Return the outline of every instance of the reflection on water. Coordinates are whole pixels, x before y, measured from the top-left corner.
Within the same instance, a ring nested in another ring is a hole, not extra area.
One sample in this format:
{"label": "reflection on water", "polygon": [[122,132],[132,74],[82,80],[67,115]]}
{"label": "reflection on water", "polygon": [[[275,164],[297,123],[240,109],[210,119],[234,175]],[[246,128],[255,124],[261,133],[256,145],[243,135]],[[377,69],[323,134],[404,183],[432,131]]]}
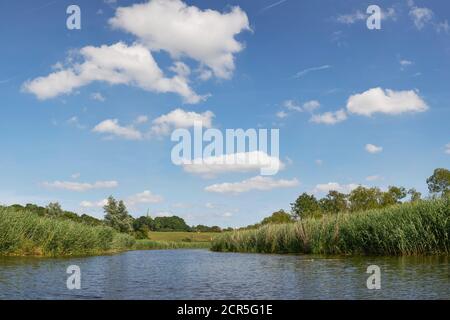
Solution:
{"label": "reflection on water", "polygon": [[[218,253],[202,250],[167,250],[163,251],[134,251],[116,255],[81,258],[61,259],[0,257],[0,298],[5,299],[450,299],[450,287],[448,257],[336,257]],[[66,285],[67,276],[66,269],[70,265],[80,265],[82,275],[81,290],[67,290]],[[381,290],[368,290],[366,286],[367,275],[366,268],[373,263],[381,268]]]}

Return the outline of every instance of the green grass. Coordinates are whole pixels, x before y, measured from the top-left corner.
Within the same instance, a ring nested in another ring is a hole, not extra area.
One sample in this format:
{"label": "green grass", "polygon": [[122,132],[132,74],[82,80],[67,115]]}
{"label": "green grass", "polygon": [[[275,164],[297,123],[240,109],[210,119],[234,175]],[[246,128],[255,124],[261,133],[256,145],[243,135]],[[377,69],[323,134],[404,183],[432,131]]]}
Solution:
{"label": "green grass", "polygon": [[0,255],[29,255],[52,256],[66,256],[91,255],[115,252],[127,250],[133,247],[135,243],[135,239],[128,235],[119,233],[108,227],[96,226],[95,227],[72,221],[45,217],[40,217],[35,213],[27,211],[19,211],[9,208],[0,208]]}
{"label": "green grass", "polygon": [[200,233],[194,232],[158,232],[152,231],[148,233],[149,240],[157,241],[178,242],[211,242],[219,233],[204,232]]}
{"label": "green grass", "polygon": [[133,249],[138,250],[151,250],[174,249],[192,249],[209,248],[211,244],[210,242],[192,242],[170,241],[164,241],[142,240],[137,240],[133,248]]}
{"label": "green grass", "polygon": [[269,225],[253,230],[248,230],[225,233],[214,239],[211,249],[216,251],[272,253],[338,254],[391,255],[417,255],[450,254],[450,199],[441,200],[422,201],[356,213],[347,213],[327,216],[319,219],[306,219],[295,223],[279,225]]}

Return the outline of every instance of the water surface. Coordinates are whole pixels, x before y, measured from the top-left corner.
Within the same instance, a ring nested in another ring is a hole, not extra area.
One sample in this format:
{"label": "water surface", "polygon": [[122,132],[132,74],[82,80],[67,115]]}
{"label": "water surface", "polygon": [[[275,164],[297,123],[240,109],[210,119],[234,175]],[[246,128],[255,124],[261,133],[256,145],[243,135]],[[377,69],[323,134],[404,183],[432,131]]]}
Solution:
{"label": "water surface", "polygon": [[[207,250],[155,250],[153,251],[131,251],[116,255],[64,259],[36,258],[0,257],[0,299],[6,299],[450,299],[450,287],[448,257],[334,257],[224,253],[211,252]],[[66,286],[67,275],[66,270],[69,265],[78,265],[81,269],[81,290],[68,290]],[[381,268],[381,290],[367,290],[366,281],[369,276],[366,272],[367,266],[376,264]]]}

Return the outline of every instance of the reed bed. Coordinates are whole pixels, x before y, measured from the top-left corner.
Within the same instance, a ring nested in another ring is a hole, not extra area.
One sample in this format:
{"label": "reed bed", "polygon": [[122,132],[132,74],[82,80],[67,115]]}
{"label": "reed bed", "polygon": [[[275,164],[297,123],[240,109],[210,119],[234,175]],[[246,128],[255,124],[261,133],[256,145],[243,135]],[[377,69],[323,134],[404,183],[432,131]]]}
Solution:
{"label": "reed bed", "polygon": [[344,213],[302,220],[294,223],[277,225],[267,225],[254,230],[245,230],[222,234],[214,239],[211,250],[216,251],[233,252],[315,254],[385,255],[417,255],[450,254],[450,199],[438,199],[397,205],[386,208],[354,213]]}
{"label": "reed bed", "polygon": [[93,255],[97,254],[115,252],[129,249],[133,247],[135,243],[134,238],[126,234],[122,234],[117,232],[111,228],[103,226],[92,226],[72,221],[55,218],[41,217],[32,212],[26,211],[17,211],[10,208],[0,208],[0,255],[26,255],[59,256]]}

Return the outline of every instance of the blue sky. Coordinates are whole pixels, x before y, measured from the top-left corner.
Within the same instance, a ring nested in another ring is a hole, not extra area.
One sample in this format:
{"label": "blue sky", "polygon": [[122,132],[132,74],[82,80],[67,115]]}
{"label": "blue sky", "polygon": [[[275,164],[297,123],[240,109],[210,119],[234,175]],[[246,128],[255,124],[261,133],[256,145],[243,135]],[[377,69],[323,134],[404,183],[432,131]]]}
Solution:
{"label": "blue sky", "polygon": [[[384,188],[392,184],[415,188],[427,195],[425,180],[436,167],[449,167],[450,159],[450,4],[444,1],[272,1],[172,1],[170,6],[160,1],[142,1],[142,7],[132,7],[134,1],[3,1],[0,5],[0,35],[3,44],[0,53],[0,80],[1,112],[0,203],[31,203],[44,204],[58,200],[65,209],[102,216],[101,201],[111,194],[127,201],[133,216],[177,214],[191,224],[239,226],[256,222],[279,208],[289,209],[289,205],[301,192],[314,192],[320,197],[331,187],[346,191],[359,184]],[[225,172],[206,177],[187,172],[171,162],[170,155],[173,144],[168,135],[153,133],[159,122],[175,130],[188,116],[208,118],[213,128],[280,128],[280,159],[286,166],[277,175],[259,180],[247,192],[209,192],[204,189],[215,184],[238,183],[258,177],[259,172]],[[366,8],[372,4],[378,5],[383,11],[380,30],[368,30]],[[81,7],[81,30],[68,30],[66,9],[71,3]],[[105,75],[87,69],[100,64]],[[126,71],[117,71],[119,58],[123,66],[133,65]],[[142,59],[126,60],[128,53],[141,55]],[[281,188],[279,181],[297,182]],[[207,27],[196,28],[194,21]]]}

